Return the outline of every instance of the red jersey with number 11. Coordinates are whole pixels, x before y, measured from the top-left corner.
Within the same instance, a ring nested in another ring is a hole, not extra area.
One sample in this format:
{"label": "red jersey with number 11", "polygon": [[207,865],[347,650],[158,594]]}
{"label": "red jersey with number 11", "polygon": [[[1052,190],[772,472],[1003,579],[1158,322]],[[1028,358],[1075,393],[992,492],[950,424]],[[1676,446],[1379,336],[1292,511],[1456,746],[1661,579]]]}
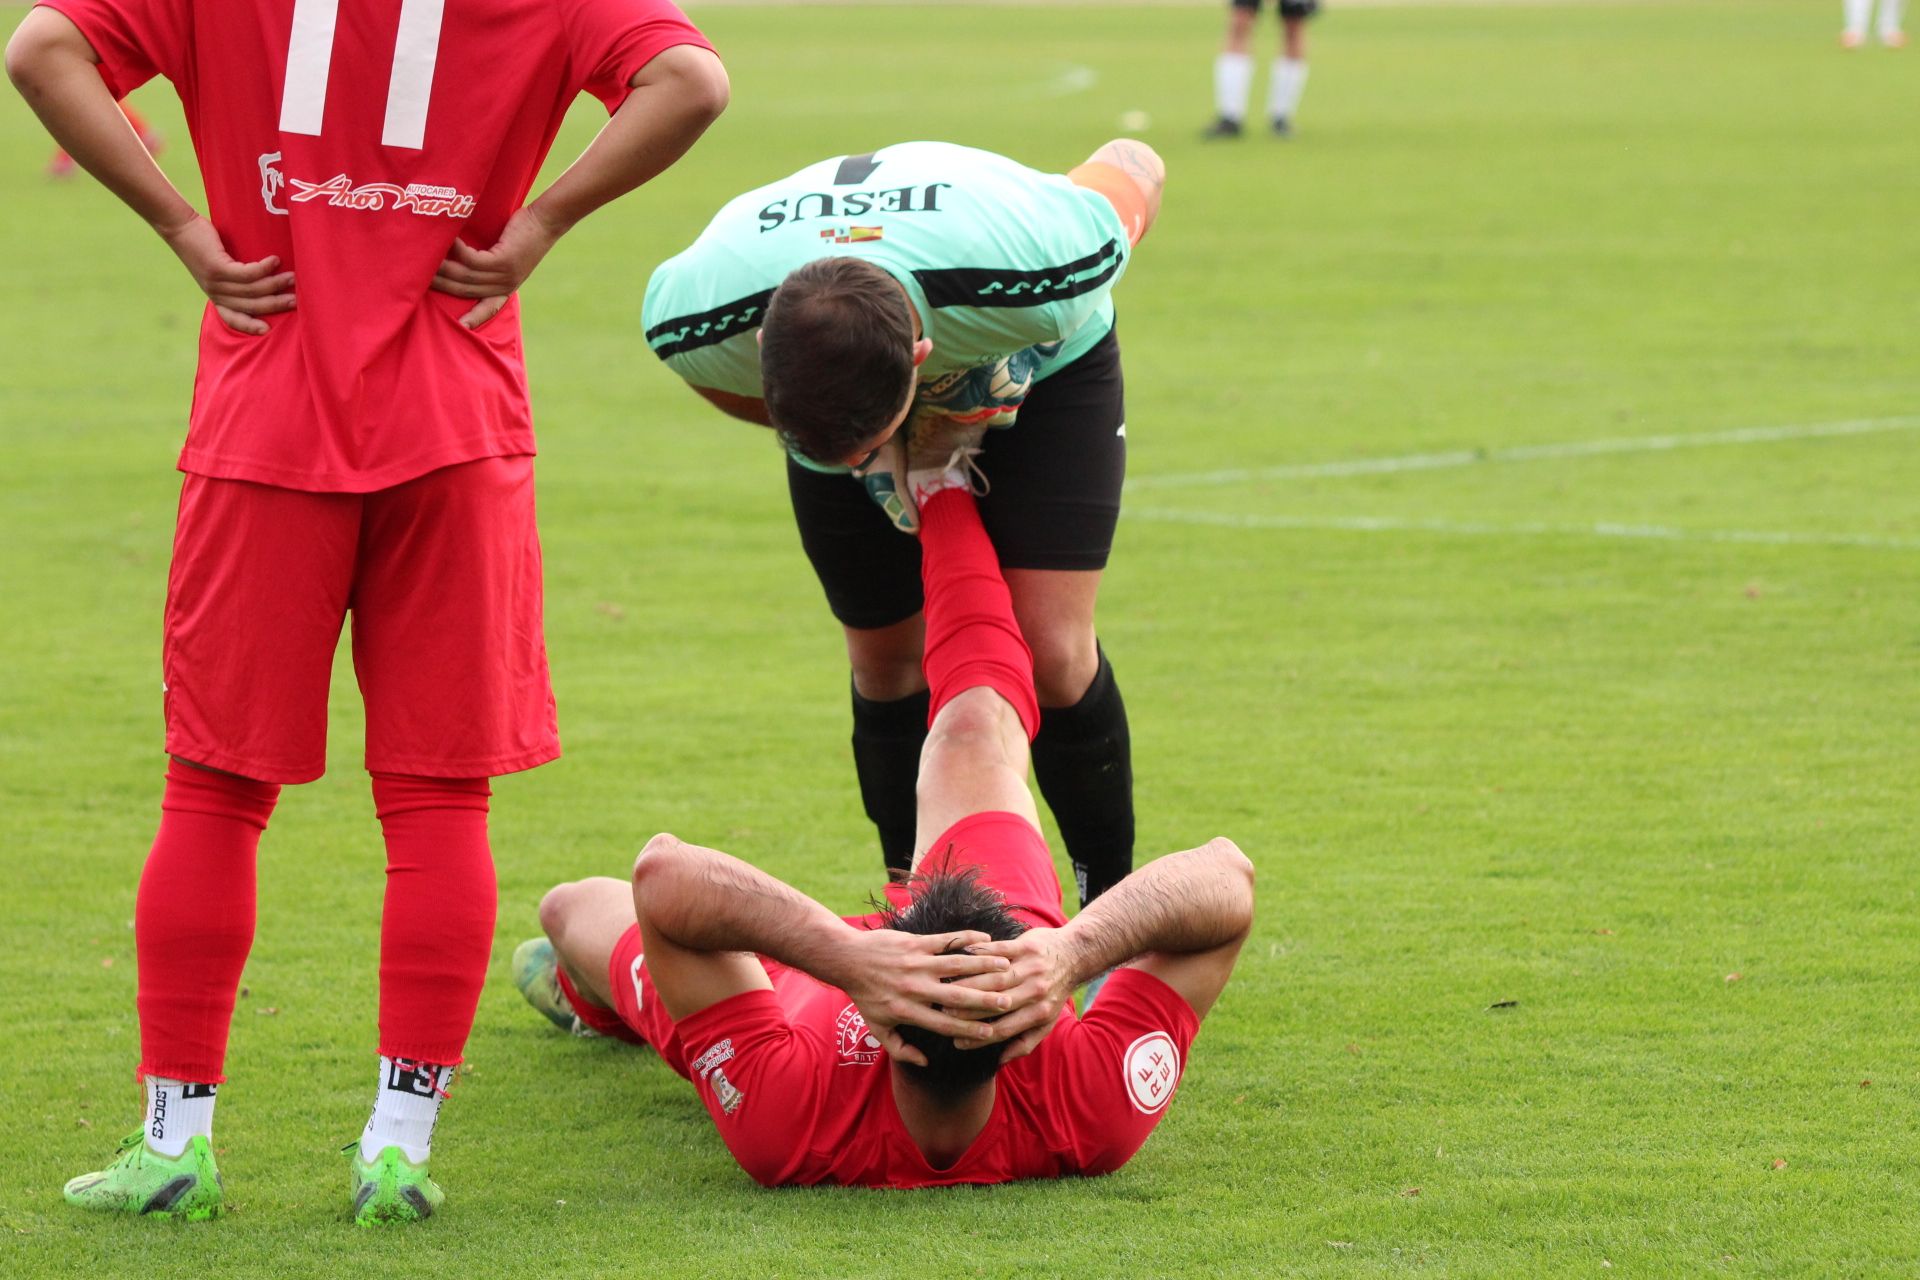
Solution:
{"label": "red jersey with number 11", "polygon": [[182,471],[320,491],[374,491],[462,461],[535,452],[516,301],[475,332],[457,323],[473,302],[428,289],[456,235],[475,248],[489,248],[524,200],[572,100],[586,90],[616,110],[635,72],[674,44],[711,45],[669,0],[39,0],[73,20],[96,51],[107,86],[118,98],[158,74],[173,82],[181,97],[205,181],[210,217],[233,257],[247,262],[275,254],[295,276],[296,311],[268,318],[269,334],[255,337],[226,328],[209,304],[203,317],[193,406]]}

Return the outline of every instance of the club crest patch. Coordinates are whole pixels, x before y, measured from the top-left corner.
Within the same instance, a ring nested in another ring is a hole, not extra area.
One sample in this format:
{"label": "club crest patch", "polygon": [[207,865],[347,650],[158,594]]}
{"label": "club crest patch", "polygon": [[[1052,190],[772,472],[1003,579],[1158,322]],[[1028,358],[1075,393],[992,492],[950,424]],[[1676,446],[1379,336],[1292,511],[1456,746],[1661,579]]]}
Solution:
{"label": "club crest patch", "polygon": [[849,1003],[837,1019],[838,1064],[842,1066],[870,1065],[879,1061],[884,1054],[880,1041],[872,1033],[854,1004]]}
{"label": "club crest patch", "polygon": [[1123,1054],[1122,1066],[1129,1100],[1143,1114],[1154,1114],[1163,1109],[1171,1097],[1179,1075],[1178,1051],[1171,1037],[1166,1032],[1152,1032],[1135,1040]]}
{"label": "club crest patch", "polygon": [[731,1114],[738,1108],[744,1098],[744,1093],[729,1081],[722,1070],[715,1066],[706,1076],[707,1081],[714,1093],[716,1101],[724,1113]]}

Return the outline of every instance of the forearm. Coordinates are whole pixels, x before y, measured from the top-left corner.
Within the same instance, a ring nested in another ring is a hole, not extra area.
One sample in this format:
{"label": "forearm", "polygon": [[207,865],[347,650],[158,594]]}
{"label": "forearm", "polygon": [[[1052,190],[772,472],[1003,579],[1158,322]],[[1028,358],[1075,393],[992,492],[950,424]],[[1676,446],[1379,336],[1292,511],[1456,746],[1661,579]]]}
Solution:
{"label": "forearm", "polygon": [[1071,958],[1074,985],[1147,953],[1182,954],[1209,950],[1244,938],[1252,923],[1252,866],[1232,842],[1217,838],[1202,847],[1164,856],[1133,873],[1082,911],[1061,930]]}
{"label": "forearm", "polygon": [[692,386],[694,391],[730,417],[760,426],[771,427],[771,421],[763,398],[726,392],[711,388]]}
{"label": "forearm", "polygon": [[29,14],[9,44],[6,56],[9,76],[55,140],[89,172],[165,237],[196,217],[194,208],[179,194],[142,145],[101,76],[89,46],[70,20],[52,10],[38,9]]}
{"label": "forearm", "polygon": [[528,207],[558,236],[598,208],[646,183],[680,159],[725,107],[728,89],[725,74],[712,52],[695,46],[679,46],[663,51],[635,76],[631,92],[602,131],[572,165]]}
{"label": "forearm", "polygon": [[728,854],[687,844],[667,835],[652,840],[635,866],[636,902],[645,915],[644,926],[685,950],[711,952],[732,951],[762,954],[830,983],[840,977],[836,966],[852,928],[821,904],[774,877]]}

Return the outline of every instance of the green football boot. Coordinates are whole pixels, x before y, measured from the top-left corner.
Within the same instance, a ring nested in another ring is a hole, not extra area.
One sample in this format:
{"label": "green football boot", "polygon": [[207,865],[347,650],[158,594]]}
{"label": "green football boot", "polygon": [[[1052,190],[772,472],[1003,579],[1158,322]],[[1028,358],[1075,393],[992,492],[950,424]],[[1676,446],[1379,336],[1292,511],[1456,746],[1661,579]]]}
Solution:
{"label": "green football boot", "polygon": [[371,1162],[363,1160],[358,1139],[342,1149],[351,1157],[352,1217],[357,1225],[370,1226],[421,1221],[431,1216],[444,1202],[445,1192],[429,1177],[425,1162],[416,1165],[409,1161],[398,1147],[388,1146]]}
{"label": "green football boot", "polygon": [[599,1034],[580,1020],[558,980],[557,958],[550,941],[545,936],[529,939],[518,946],[512,956],[511,966],[515,984],[530,1005],[558,1027],[576,1036],[591,1038]]}
{"label": "green football boot", "polygon": [[78,1176],[65,1184],[64,1197],[69,1204],[85,1208],[199,1222],[219,1216],[224,1210],[223,1186],[207,1137],[195,1136],[179,1157],[165,1157],[146,1146],[144,1132],[136,1131],[121,1142],[119,1157],[104,1170]]}

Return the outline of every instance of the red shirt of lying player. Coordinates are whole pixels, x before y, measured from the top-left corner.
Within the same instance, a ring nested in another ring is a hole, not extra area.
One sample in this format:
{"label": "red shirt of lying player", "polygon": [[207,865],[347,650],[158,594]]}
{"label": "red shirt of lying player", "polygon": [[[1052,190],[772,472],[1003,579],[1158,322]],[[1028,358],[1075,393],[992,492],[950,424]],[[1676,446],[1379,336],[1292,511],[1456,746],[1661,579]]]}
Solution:
{"label": "red shirt of lying player", "polygon": [[[1131,1159],[1160,1119],[1176,1089],[1201,1020],[1224,986],[1252,918],[1252,864],[1225,838],[1150,862],[1067,922],[1057,877],[1025,782],[1032,728],[1038,721],[1029,657],[971,495],[959,487],[916,497],[921,507],[932,724],[919,781],[920,850],[913,880],[889,888],[887,911],[846,920],[779,880],[728,855],[659,835],[641,853],[631,882],[600,878],[558,886],[540,909],[553,951],[536,939],[515,956],[521,989],[554,1020],[649,1044],[695,1085],[721,1136],[747,1173],[765,1185],[830,1183],[906,1187],[1108,1173]],[[1086,1017],[1075,1016],[1073,989],[1118,965]]]}

